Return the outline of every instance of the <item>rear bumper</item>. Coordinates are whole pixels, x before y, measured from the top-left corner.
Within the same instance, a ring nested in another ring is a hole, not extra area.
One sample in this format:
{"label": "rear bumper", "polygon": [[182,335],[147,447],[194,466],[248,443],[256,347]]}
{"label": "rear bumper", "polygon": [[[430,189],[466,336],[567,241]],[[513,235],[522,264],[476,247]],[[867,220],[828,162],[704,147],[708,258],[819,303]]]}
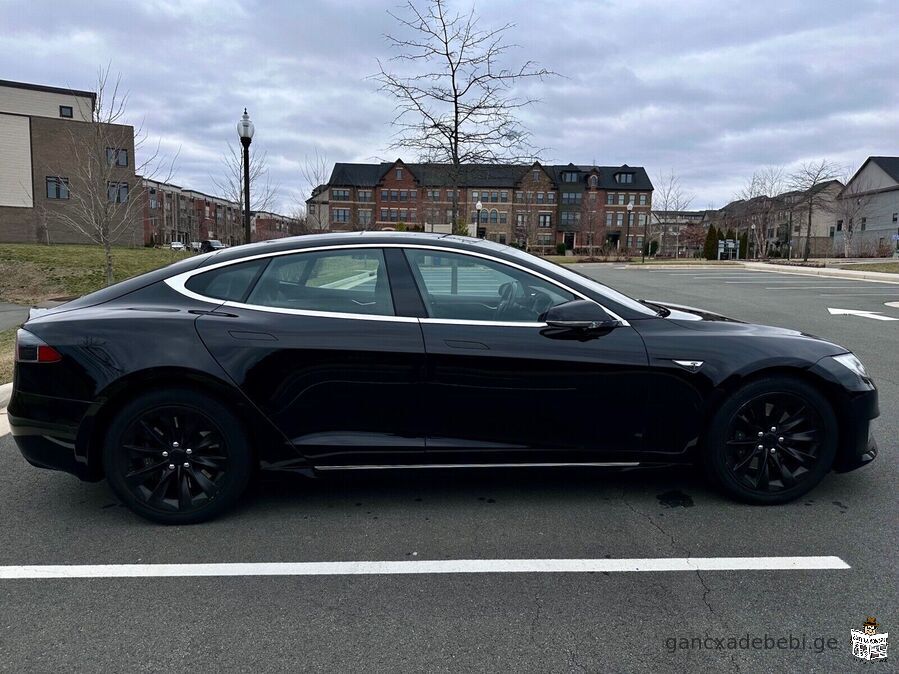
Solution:
{"label": "rear bumper", "polygon": [[89,466],[84,453],[78,451],[76,443],[81,422],[92,403],[14,392],[7,411],[7,415],[12,436],[24,458],[34,466],[71,473],[83,480],[95,481],[101,478],[96,467]]}

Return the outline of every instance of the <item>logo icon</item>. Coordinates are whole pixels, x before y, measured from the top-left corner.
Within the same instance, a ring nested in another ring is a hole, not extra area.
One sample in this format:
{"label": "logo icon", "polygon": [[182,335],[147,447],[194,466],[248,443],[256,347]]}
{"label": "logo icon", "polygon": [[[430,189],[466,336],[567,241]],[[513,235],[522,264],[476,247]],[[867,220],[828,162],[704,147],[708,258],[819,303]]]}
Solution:
{"label": "logo icon", "polygon": [[869,660],[880,659],[884,659],[887,657],[888,639],[888,633],[884,633],[878,634],[876,629],[880,626],[875,617],[867,617],[863,625],[863,630],[851,629],[852,645],[852,654],[861,659]]}

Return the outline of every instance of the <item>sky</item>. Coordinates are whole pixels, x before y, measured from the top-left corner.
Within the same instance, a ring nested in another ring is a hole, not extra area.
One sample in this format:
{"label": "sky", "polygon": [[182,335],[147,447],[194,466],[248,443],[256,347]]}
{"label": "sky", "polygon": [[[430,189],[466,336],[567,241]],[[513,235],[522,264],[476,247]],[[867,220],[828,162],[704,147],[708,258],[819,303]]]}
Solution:
{"label": "sky", "polygon": [[[511,22],[509,64],[532,59],[560,76],[522,86],[517,94],[540,99],[520,115],[547,163],[645,166],[652,178],[673,170],[693,198],[692,208],[719,207],[730,201],[756,169],[826,158],[854,171],[868,155],[899,155],[899,3],[895,0],[759,0],[735,3],[682,0],[603,0],[450,2],[451,9],[467,12],[473,5],[485,29]],[[246,106],[256,127],[252,150],[267,152],[271,182],[278,187],[277,211],[293,213],[303,191],[302,166],[317,151],[330,162],[392,160],[401,154],[390,146],[395,104],[371,79],[379,61],[393,56],[384,34],[401,32],[387,10],[402,13],[399,1],[330,0],[103,0],[56,3],[50,12],[43,2],[0,0],[0,78],[87,90],[95,88],[98,68],[110,65],[129,93],[127,120],[147,133],[148,145],[175,161],[173,183],[214,194],[228,142],[237,143],[236,122]]]}

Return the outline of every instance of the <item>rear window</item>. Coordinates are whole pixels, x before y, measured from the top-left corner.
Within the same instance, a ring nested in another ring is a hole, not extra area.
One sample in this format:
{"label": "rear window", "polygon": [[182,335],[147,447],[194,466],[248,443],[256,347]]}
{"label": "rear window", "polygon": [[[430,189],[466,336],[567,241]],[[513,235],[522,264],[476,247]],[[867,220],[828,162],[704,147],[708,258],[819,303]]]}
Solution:
{"label": "rear window", "polygon": [[260,259],[226,266],[193,276],[186,282],[185,287],[192,292],[208,297],[229,301],[242,301],[249,293],[260,272],[268,263],[269,259]]}

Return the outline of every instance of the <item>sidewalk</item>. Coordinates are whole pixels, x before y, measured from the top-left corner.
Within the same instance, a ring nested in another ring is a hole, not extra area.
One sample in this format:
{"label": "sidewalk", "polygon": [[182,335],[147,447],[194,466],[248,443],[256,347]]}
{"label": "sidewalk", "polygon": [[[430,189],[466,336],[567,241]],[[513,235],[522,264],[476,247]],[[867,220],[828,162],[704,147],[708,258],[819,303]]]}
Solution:
{"label": "sidewalk", "polygon": [[899,284],[899,274],[884,272],[873,272],[827,268],[804,267],[780,264],[775,264],[756,262],[743,262],[742,266],[746,268],[761,271],[800,275],[809,275],[836,278],[844,278],[860,280],[873,280]]}

